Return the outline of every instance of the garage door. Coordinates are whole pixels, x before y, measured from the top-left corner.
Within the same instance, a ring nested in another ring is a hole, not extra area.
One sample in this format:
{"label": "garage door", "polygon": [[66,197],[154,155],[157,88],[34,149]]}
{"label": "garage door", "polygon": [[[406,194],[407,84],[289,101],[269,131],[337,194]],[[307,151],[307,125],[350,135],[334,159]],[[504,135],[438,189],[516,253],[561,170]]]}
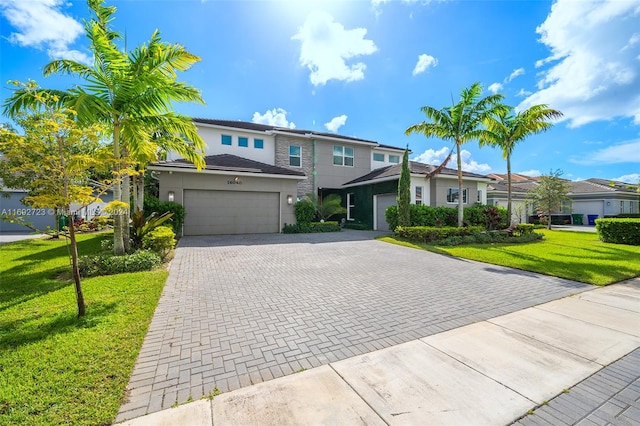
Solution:
{"label": "garage door", "polygon": [[601,201],[572,201],[572,214],[581,214],[585,215],[583,219],[585,224],[589,215],[597,215],[601,218],[604,217],[604,201],[600,200]]}
{"label": "garage door", "polygon": [[388,194],[376,195],[376,229],[383,231],[388,231],[389,227],[386,221],[385,216],[385,212],[388,206],[392,206],[397,204],[397,194],[393,193],[394,194]]}
{"label": "garage door", "polygon": [[184,231],[185,235],[243,234],[254,233],[279,233],[279,216],[280,194],[271,192],[210,191],[206,190],[184,190],[184,204],[186,212]]}

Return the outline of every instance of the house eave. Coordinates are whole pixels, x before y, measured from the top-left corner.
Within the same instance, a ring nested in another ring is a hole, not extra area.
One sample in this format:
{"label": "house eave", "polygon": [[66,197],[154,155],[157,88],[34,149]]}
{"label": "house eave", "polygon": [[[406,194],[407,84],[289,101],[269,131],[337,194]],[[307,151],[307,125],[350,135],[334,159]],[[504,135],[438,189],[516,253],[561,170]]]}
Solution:
{"label": "house eave", "polygon": [[266,135],[271,135],[273,132],[269,130],[262,131],[260,130],[246,129],[237,127],[218,125],[219,124],[214,124],[198,122],[194,122],[196,127],[200,127],[213,128],[223,130],[231,130],[235,132],[240,132],[253,134]]}
{"label": "house eave", "polygon": [[233,168],[225,168],[225,170],[218,170],[204,169],[198,170],[193,166],[184,166],[186,167],[173,166],[169,167],[165,166],[153,166],[151,165],[147,168],[152,171],[174,173],[200,173],[212,175],[238,176],[251,177],[270,178],[283,179],[302,180],[306,180],[307,176],[261,173],[257,168],[256,171],[248,171],[245,169],[241,169],[233,170]]}

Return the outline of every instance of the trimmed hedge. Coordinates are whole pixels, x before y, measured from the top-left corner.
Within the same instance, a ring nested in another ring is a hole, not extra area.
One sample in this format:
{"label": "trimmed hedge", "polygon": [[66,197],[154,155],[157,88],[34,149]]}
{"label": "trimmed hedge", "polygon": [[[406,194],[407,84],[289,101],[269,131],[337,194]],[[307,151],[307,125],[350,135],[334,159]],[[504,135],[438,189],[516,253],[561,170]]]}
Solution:
{"label": "trimmed hedge", "polygon": [[176,245],[175,234],[171,227],[163,226],[159,226],[145,235],[142,240],[142,247],[153,251],[159,255],[164,261],[167,257],[167,256]]}
{"label": "trimmed hedge", "polygon": [[347,229],[360,230],[370,230],[372,229],[369,225],[359,222],[350,221],[346,221],[343,227]]}
{"label": "trimmed hedge", "polygon": [[415,227],[397,227],[395,231],[395,235],[406,239],[410,241],[424,243],[429,243],[434,241],[443,240],[450,237],[467,236],[480,233],[484,231],[484,227],[480,226],[460,227],[432,227],[419,226]]}
{"label": "trimmed hedge", "polygon": [[290,224],[285,224],[282,230],[282,232],[286,234],[301,233],[309,233],[332,232],[340,232],[341,230],[338,221],[328,221],[324,222],[316,222],[306,223]]}
{"label": "trimmed hedge", "polygon": [[534,233],[535,225],[526,223],[520,223],[522,224],[518,224],[513,232],[513,235],[520,236],[530,235]]}
{"label": "trimmed hedge", "polygon": [[640,219],[630,218],[612,218],[610,219],[596,219],[596,230],[601,241],[609,243],[633,245],[640,245]]}
{"label": "trimmed hedge", "polygon": [[120,256],[109,255],[83,256],[79,258],[79,264],[80,274],[85,277],[119,274],[120,273],[146,271],[154,269],[162,264],[160,256],[156,253],[150,250],[139,250],[134,253]]}
{"label": "trimmed hedge", "polygon": [[524,243],[536,241],[543,239],[543,235],[538,233],[532,232],[531,233],[517,236],[510,236],[506,233],[502,232],[484,232],[466,236],[456,236],[434,242],[439,246],[453,246],[471,244],[482,244],[505,243]]}
{"label": "trimmed hedge", "polygon": [[315,216],[316,208],[313,202],[307,199],[303,199],[295,203],[294,208],[296,219],[298,224],[308,224],[312,222]]}
{"label": "trimmed hedge", "polygon": [[[436,207],[410,204],[410,223],[412,227],[417,226],[440,227],[453,227],[457,226],[458,214],[457,207],[446,207],[442,206]],[[489,206],[478,204],[463,208],[463,216],[465,225],[472,226],[480,225],[489,230],[498,229],[503,228],[507,226],[507,212],[505,208],[501,207]],[[385,212],[385,219],[389,225],[389,229],[394,230],[398,225],[398,215],[397,206],[389,206]]]}

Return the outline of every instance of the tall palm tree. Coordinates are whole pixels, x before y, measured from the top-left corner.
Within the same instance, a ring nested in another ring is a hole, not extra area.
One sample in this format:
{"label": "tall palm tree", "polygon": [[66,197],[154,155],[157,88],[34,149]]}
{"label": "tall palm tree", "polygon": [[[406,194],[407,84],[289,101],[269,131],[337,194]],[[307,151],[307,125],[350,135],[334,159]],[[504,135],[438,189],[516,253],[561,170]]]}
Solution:
{"label": "tall palm tree", "polygon": [[549,120],[561,118],[563,114],[559,111],[550,108],[545,104],[539,104],[518,112],[514,116],[513,108],[501,109],[491,116],[487,116],[484,121],[487,131],[482,134],[480,141],[480,145],[491,145],[500,148],[507,163],[507,184],[508,188],[507,215],[509,221],[512,222],[512,202],[511,155],[516,145],[531,135],[539,133],[547,130],[554,125]]}
{"label": "tall palm tree", "polygon": [[[123,254],[128,246],[129,200],[129,174],[131,162],[144,164],[154,159],[159,148],[175,151],[195,164],[200,170],[204,165],[204,143],[191,119],[171,111],[173,102],[204,102],[198,90],[191,86],[177,81],[177,71],[185,71],[201,59],[186,51],[182,45],[162,42],[158,31],[154,32],[147,44],[137,47],[128,54],[120,50],[115,42],[122,36],[109,27],[117,8],[103,6],[104,0],[88,0],[89,6],[95,17],[85,22],[85,30],[95,62],[90,66],[71,60],[55,60],[44,67],[45,76],[53,74],[72,74],[85,80],[85,85],[74,87],[65,92],[53,90],[47,91],[57,98],[59,103],[76,111],[80,124],[104,123],[111,129],[114,157],[122,160],[115,170],[114,199],[121,202],[122,209],[114,215],[114,254]],[[18,90],[4,103],[4,113],[12,117],[33,102],[23,91]],[[154,138],[159,133],[169,137]]]}
{"label": "tall palm tree", "polygon": [[457,157],[458,201],[458,227],[463,226],[463,202],[461,145],[472,140],[480,140],[486,131],[481,127],[486,118],[495,114],[507,108],[501,102],[503,97],[500,93],[481,98],[483,88],[481,84],[476,82],[469,88],[463,89],[459,101],[452,106],[439,109],[429,106],[425,106],[420,109],[426,115],[427,120],[406,129],[405,134],[419,133],[427,137],[434,137],[455,142]]}

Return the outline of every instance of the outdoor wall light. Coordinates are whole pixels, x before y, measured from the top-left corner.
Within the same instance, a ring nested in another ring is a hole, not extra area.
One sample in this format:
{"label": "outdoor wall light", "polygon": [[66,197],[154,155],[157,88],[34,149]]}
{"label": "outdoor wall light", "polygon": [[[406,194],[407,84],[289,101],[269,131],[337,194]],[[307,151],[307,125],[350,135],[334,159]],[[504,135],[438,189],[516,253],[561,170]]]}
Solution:
{"label": "outdoor wall light", "polygon": [[293,196],[291,195],[287,195],[287,203],[288,205],[292,205],[293,203]]}
{"label": "outdoor wall light", "polygon": [[169,202],[173,202],[175,197],[175,195],[174,191],[169,191],[168,194],[168,200]]}
{"label": "outdoor wall light", "polygon": [[607,206],[610,206],[611,205],[610,201],[607,201],[606,205],[607,203]]}

